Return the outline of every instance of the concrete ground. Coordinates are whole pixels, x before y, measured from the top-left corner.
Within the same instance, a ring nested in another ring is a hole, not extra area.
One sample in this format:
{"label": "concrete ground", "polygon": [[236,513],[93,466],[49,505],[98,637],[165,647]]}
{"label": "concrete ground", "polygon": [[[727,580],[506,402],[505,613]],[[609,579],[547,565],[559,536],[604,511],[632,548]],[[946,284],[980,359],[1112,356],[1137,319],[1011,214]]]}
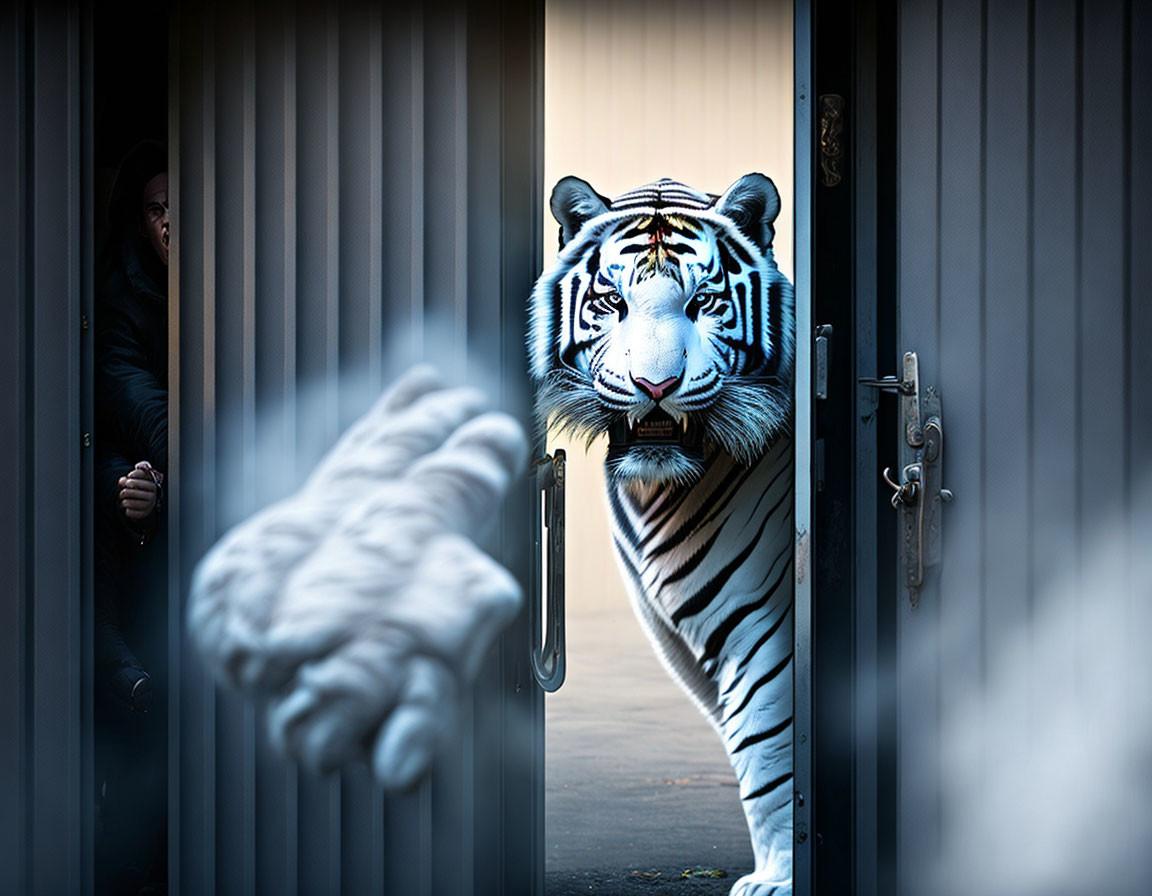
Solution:
{"label": "concrete ground", "polygon": [[681,878],[682,869],[668,867],[661,869],[653,869],[639,874],[622,869],[578,872],[547,872],[545,880],[545,891],[548,896],[587,896],[591,894],[603,894],[607,896],[699,896],[725,896],[737,878],[732,876],[720,879]]}
{"label": "concrete ground", "polygon": [[568,678],[560,691],[547,697],[546,835],[546,893],[550,896],[637,894],[719,896],[752,867],[753,859],[734,777],[717,735],[658,662],[624,599],[590,605],[571,596],[568,617]]}

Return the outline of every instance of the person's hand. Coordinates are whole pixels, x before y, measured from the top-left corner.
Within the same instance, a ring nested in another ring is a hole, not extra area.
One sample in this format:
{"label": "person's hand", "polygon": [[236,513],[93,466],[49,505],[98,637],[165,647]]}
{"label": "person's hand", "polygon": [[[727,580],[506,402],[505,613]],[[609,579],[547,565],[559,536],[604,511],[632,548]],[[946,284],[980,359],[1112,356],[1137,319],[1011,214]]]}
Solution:
{"label": "person's hand", "polygon": [[150,464],[146,461],[141,461],[135,465],[134,469],[118,480],[119,489],[118,501],[126,516],[133,520],[141,520],[146,518],[155,510],[159,492],[159,487],[152,474]]}
{"label": "person's hand", "polygon": [[228,533],[202,560],[194,576],[189,608],[189,626],[202,652],[228,682],[250,693],[272,695],[269,719],[273,741],[310,768],[325,772],[359,759],[368,760],[381,783],[401,789],[417,781],[452,728],[457,694],[473,680],[493,639],[514,616],[522,599],[519,583],[473,541],[497,518],[498,503],[525,462],[528,442],[520,425],[505,413],[484,413],[485,399],[476,389],[446,388],[430,368],[411,371],[341,438],[297,494],[257,514]]}

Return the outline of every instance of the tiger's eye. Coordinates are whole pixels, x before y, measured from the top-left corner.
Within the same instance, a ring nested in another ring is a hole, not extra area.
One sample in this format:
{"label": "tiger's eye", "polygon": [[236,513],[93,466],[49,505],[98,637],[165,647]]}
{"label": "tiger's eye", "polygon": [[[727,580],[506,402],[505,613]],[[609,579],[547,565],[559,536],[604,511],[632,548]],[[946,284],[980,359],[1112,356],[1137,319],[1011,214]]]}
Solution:
{"label": "tiger's eye", "polygon": [[692,320],[696,320],[700,314],[717,316],[727,313],[729,307],[728,302],[722,293],[701,293],[692,298],[685,310],[686,315]]}
{"label": "tiger's eye", "polygon": [[613,292],[607,294],[595,296],[591,303],[591,308],[594,313],[602,316],[614,313],[620,313],[622,317],[625,306],[625,302],[618,292]]}

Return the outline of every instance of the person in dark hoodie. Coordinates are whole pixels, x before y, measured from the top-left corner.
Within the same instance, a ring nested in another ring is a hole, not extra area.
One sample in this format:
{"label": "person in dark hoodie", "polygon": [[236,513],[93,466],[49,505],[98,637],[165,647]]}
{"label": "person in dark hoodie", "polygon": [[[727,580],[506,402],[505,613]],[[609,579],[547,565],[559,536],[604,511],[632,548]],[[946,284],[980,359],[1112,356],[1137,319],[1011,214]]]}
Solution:
{"label": "person in dark hoodie", "polygon": [[170,235],[167,182],[167,151],[160,142],[146,141],[136,145],[124,159],[112,190],[108,216],[108,238],[101,259],[97,292],[96,375],[96,486],[97,520],[95,554],[96,576],[96,661],[99,684],[136,711],[146,711],[152,699],[151,678],[126,642],[121,629],[128,570],[156,535],[163,509],[163,486],[167,465],[167,266]]}
{"label": "person in dark hoodie", "polygon": [[166,726],[162,700],[153,708],[153,677],[146,664],[162,674],[164,664],[162,624],[165,602],[163,517],[168,454],[167,434],[168,256],[170,237],[166,147],[150,140],[131,148],[122,163],[109,199],[107,238],[99,259],[96,284],[95,410],[94,646],[97,708],[97,891],[134,894],[154,891],[153,882],[164,880],[164,742]]}

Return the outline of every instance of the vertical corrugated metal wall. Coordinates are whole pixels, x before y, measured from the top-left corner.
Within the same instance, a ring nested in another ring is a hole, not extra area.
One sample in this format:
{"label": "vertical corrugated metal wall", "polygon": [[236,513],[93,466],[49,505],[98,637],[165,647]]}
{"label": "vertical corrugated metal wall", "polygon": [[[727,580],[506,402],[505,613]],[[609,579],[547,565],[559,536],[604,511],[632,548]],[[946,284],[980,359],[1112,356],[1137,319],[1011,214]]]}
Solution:
{"label": "vertical corrugated metal wall", "polygon": [[81,369],[90,364],[90,331],[82,331],[82,315],[91,313],[90,128],[88,26],[75,4],[13,3],[0,9],[0,118],[5,124],[0,140],[0,410],[0,464],[9,485],[0,491],[2,598],[0,602],[0,857],[0,893],[82,893],[90,890],[91,778],[89,666],[91,613],[85,614],[84,587],[91,560],[85,539],[91,459],[82,434],[91,431],[90,393],[86,393]]}
{"label": "vertical corrugated metal wall", "polygon": [[[957,497],[944,511],[943,563],[937,584],[925,590],[918,610],[900,606],[898,843],[905,893],[927,892],[919,882],[967,824],[965,786],[995,787],[1001,763],[1022,750],[1016,737],[1034,737],[1088,659],[1127,650],[1125,628],[1144,618],[1136,603],[1119,605],[1120,617],[1100,620],[1093,605],[1058,606],[1071,593],[1093,594],[1088,569],[1099,569],[1097,532],[1107,524],[1115,535],[1102,549],[1118,576],[1147,545],[1128,545],[1134,494],[1149,472],[1152,381],[1150,288],[1143,258],[1151,229],[1147,160],[1152,149],[1152,16],[1145,3],[1101,2],[901,2],[900,7],[898,204],[900,348],[920,351],[922,383],[939,385],[943,398],[946,484]],[[998,692],[1012,644],[1041,656],[1044,636],[1058,639],[1065,659],[1059,681]],[[979,716],[979,731],[948,731],[948,719],[963,718],[971,700],[999,711]],[[1040,802],[1020,835],[1076,810]],[[1131,805],[1110,801],[1106,818],[1120,837],[1130,835]],[[1069,783],[1099,769],[1068,767]],[[1142,700],[1143,684],[1114,682]],[[983,751],[964,750],[964,736],[984,742]],[[1076,588],[1057,587],[1061,570],[1073,578]],[[1006,787],[1003,807],[1019,806]],[[1020,847],[1021,865],[1037,860]]]}
{"label": "vertical corrugated metal wall", "polygon": [[[183,893],[527,893],[538,878],[542,701],[526,667],[527,628],[514,625],[485,670],[459,742],[429,782],[407,796],[385,797],[363,769],[325,780],[302,774],[271,753],[256,709],[210,683],[182,633],[183,601],[194,562],[225,528],[292,488],[390,377],[418,357],[481,380],[526,421],[530,397],[524,373],[524,302],[538,268],[541,13],[537,3],[511,2],[483,8],[447,3],[398,10],[370,4],[183,8],[173,16],[171,124],[175,234],[170,420],[173,430],[171,678],[180,683],[170,730],[170,861],[173,882]],[[530,494],[511,499],[502,530],[492,547],[527,583]]]}

